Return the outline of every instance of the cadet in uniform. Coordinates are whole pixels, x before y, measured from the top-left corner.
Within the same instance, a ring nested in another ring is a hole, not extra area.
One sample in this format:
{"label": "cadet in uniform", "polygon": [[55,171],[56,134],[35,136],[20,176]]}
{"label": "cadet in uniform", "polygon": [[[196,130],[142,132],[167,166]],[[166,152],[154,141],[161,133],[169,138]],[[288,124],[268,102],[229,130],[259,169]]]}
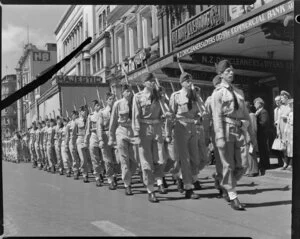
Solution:
{"label": "cadet in uniform", "polygon": [[35,134],[36,126],[35,122],[32,122],[32,126],[30,130],[30,135],[29,148],[30,152],[31,160],[32,163],[34,168],[37,167],[37,161],[36,163],[37,158],[36,153],[34,148],[35,140]]}
{"label": "cadet in uniform", "polygon": [[102,186],[102,176],[104,172],[104,168],[102,166],[102,156],[101,151],[99,147],[99,139],[97,133],[97,123],[99,119],[100,115],[100,108],[101,108],[99,103],[97,99],[93,101],[94,105],[94,112],[88,116],[87,125],[86,138],[89,137],[89,150],[92,162],[93,168],[93,173],[95,177],[96,185],[98,187]]}
{"label": "cadet in uniform", "polygon": [[40,169],[42,170],[45,164],[44,146],[44,142],[45,128],[45,121],[41,121],[40,137],[40,146],[41,162],[41,167]]}
{"label": "cadet in uniform", "polygon": [[232,208],[236,210],[244,210],[243,206],[238,199],[236,189],[237,181],[242,177],[244,170],[242,166],[241,153],[241,146],[245,145],[245,135],[241,127],[243,126],[243,121],[250,121],[249,114],[245,105],[244,95],[242,91],[231,85],[234,75],[233,69],[229,61],[225,60],[221,60],[216,67],[216,72],[220,75],[222,82],[217,86],[212,95],[212,108],[213,122],[215,134],[216,145],[218,149],[223,169],[221,185],[228,193]]}
{"label": "cadet in uniform", "polygon": [[61,146],[61,130],[60,130],[63,126],[62,121],[60,117],[61,116],[57,116],[56,124],[55,129],[54,143],[55,149],[56,158],[57,162],[56,167],[59,171],[61,175],[62,174],[63,162],[62,163]]}
{"label": "cadet in uniform", "polygon": [[146,73],[144,76],[144,90],[134,95],[133,100],[132,127],[136,143],[140,144],[139,149],[140,162],[143,174],[143,180],[148,192],[148,200],[151,202],[159,202],[155,195],[154,183],[156,178],[159,188],[159,192],[164,194],[167,193],[164,187],[162,179],[164,175],[163,168],[165,163],[164,160],[163,149],[164,145],[162,134],[162,122],[161,118],[163,113],[161,107],[164,107],[160,99],[159,94],[155,88],[155,79],[152,73]]}
{"label": "cadet in uniform", "polygon": [[48,130],[50,126],[50,122],[48,118],[45,121],[46,124],[44,128],[43,145],[45,159],[44,163],[44,167],[43,170],[46,171],[48,170],[49,166],[49,161],[47,153],[47,148],[48,134]]}
{"label": "cadet in uniform", "polygon": [[38,167],[41,171],[42,167],[42,158],[40,144],[41,136],[40,138],[41,134],[41,130],[42,126],[41,127],[41,122],[37,122],[37,126],[38,126],[36,131],[35,132],[35,150],[37,158]]}
{"label": "cadet in uniform", "polygon": [[21,158],[22,154],[21,145],[21,137],[18,131],[16,131],[14,137],[13,136],[14,147],[15,157],[15,161],[16,163],[20,163]]}
{"label": "cadet in uniform", "polygon": [[55,131],[54,125],[55,123],[54,119],[50,119],[50,125],[47,130],[47,155],[49,167],[48,166],[48,171],[54,173],[55,173],[56,158],[55,155],[54,139]]}
{"label": "cadet in uniform", "polygon": [[[191,199],[198,199],[199,195],[195,194],[193,191],[194,187],[193,182],[196,182],[199,170],[199,160],[198,139],[196,133],[196,128],[195,121],[199,116],[199,110],[196,104],[202,104],[197,97],[195,92],[192,88],[191,79],[191,75],[185,72],[183,72],[180,77],[180,82],[182,86],[182,89],[176,92],[172,93],[170,100],[170,108],[176,116],[176,121],[174,127],[174,144],[178,149],[178,153],[183,182],[185,191],[185,197]],[[169,132],[167,136],[170,136]],[[198,186],[197,184],[194,185]]]}
{"label": "cadet in uniform", "polygon": [[117,144],[117,151],[121,163],[122,179],[124,183],[126,195],[132,195],[131,184],[131,178],[135,171],[137,167],[137,163],[134,157],[134,151],[132,141],[133,135],[131,117],[132,119],[132,92],[129,86],[125,85],[123,88],[123,98],[115,102],[112,111],[110,123],[109,128],[109,140],[108,145],[112,145],[115,141]]}
{"label": "cadet in uniform", "polygon": [[62,173],[65,169],[66,171],[66,175],[67,177],[71,177],[72,162],[72,158],[69,149],[69,129],[68,120],[67,118],[63,118],[63,127],[61,130],[61,151],[63,163],[63,166]]}
{"label": "cadet in uniform", "polygon": [[102,151],[103,161],[104,159],[106,170],[106,175],[108,182],[110,191],[111,190],[115,190],[117,186],[116,176],[117,170],[117,164],[116,160],[114,156],[114,149],[112,145],[108,145],[109,133],[109,126],[112,108],[115,100],[115,95],[107,91],[106,96],[106,100],[107,104],[105,108],[100,111],[99,118],[97,124],[97,132],[99,140],[99,146]]}
{"label": "cadet in uniform", "polygon": [[69,124],[69,150],[71,154],[72,158],[73,165],[74,179],[74,180],[78,180],[79,179],[79,175],[80,159],[78,154],[76,145],[77,135],[76,120],[78,117],[78,111],[73,110],[71,115],[72,119]]}
{"label": "cadet in uniform", "polygon": [[86,106],[81,106],[80,109],[80,113],[79,111],[80,116],[75,121],[75,126],[77,134],[76,144],[77,146],[77,150],[80,160],[80,169],[82,173],[83,177],[83,182],[85,183],[89,182],[88,179],[88,164],[87,159],[88,155],[87,154],[87,150],[88,150],[85,138],[86,130],[86,123],[87,117],[86,112],[87,114]]}

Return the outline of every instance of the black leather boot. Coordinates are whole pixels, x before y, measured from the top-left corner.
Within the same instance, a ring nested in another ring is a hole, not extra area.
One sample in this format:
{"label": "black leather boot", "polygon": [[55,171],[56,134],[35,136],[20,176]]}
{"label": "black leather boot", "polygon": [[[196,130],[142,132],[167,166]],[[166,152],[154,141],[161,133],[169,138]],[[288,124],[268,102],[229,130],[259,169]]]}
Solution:
{"label": "black leather boot", "polygon": [[165,177],[162,178],[164,188],[167,189],[168,187],[168,185],[165,179]]}
{"label": "black leather boot", "polygon": [[245,209],[241,203],[239,202],[238,198],[234,198],[236,199],[230,200],[231,204],[231,206],[234,210],[238,210],[241,211],[245,210]]}
{"label": "black leather boot", "polygon": [[150,193],[148,193],[148,200],[153,203],[156,203],[160,201],[156,198],[156,197],[154,192]]}
{"label": "black leather boot", "polygon": [[96,181],[96,187],[101,187],[102,185],[101,181],[102,180],[98,179]]}
{"label": "black leather boot", "polygon": [[197,179],[197,181],[193,183],[194,187],[194,189],[199,190],[203,189],[202,188],[199,181]]}
{"label": "black leather boot", "polygon": [[163,184],[161,185],[159,185],[159,189],[158,190],[160,194],[167,194],[167,191]]}
{"label": "black leather boot", "polygon": [[182,179],[178,178],[177,183],[177,188],[180,193],[183,193],[184,191],[183,187],[183,183]]}
{"label": "black leather boot", "polygon": [[185,194],[185,198],[190,199],[198,199],[201,197],[199,195],[194,193],[192,189],[188,189],[190,190],[186,190]]}
{"label": "black leather boot", "polygon": [[125,195],[129,196],[134,194],[132,192],[131,190],[131,186],[127,186],[129,187],[125,187]]}

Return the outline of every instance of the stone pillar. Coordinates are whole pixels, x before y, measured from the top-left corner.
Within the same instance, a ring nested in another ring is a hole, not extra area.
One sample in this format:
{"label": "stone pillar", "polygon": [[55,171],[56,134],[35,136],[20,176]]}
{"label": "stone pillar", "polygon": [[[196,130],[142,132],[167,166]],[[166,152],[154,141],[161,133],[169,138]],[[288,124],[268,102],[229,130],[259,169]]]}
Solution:
{"label": "stone pillar", "polygon": [[143,37],[142,24],[142,20],[141,15],[139,12],[137,15],[137,31],[138,47],[139,49],[143,47]]}
{"label": "stone pillar", "polygon": [[124,34],[125,46],[124,44],[125,48],[125,55],[126,57],[129,56],[129,43],[128,32],[128,28],[127,24],[124,24]]}

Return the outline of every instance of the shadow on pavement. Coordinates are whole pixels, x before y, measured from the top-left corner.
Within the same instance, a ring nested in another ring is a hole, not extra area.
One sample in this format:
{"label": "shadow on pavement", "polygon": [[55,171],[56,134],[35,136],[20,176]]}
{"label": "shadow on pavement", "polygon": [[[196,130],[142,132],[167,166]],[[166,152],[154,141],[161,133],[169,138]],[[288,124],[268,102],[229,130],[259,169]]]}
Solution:
{"label": "shadow on pavement", "polygon": [[290,200],[287,200],[283,201],[278,201],[272,202],[256,203],[242,203],[244,204],[246,208],[254,208],[259,207],[274,206],[285,205],[289,205],[293,202]]}
{"label": "shadow on pavement", "polygon": [[237,193],[240,194],[255,194],[271,191],[289,191],[290,189],[288,185],[282,188],[272,188],[258,189],[256,188],[252,190],[237,190]]}

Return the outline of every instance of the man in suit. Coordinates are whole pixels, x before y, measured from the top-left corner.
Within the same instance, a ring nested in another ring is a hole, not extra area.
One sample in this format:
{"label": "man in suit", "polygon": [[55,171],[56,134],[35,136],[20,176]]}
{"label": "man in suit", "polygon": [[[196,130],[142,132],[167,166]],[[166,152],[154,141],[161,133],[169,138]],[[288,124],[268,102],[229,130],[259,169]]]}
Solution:
{"label": "man in suit", "polygon": [[270,168],[269,152],[268,145],[268,137],[270,122],[269,116],[268,112],[264,109],[264,100],[259,97],[254,100],[254,105],[256,109],[257,125],[257,138],[259,154],[260,161],[259,162],[259,170],[261,175],[264,175],[266,169]]}

